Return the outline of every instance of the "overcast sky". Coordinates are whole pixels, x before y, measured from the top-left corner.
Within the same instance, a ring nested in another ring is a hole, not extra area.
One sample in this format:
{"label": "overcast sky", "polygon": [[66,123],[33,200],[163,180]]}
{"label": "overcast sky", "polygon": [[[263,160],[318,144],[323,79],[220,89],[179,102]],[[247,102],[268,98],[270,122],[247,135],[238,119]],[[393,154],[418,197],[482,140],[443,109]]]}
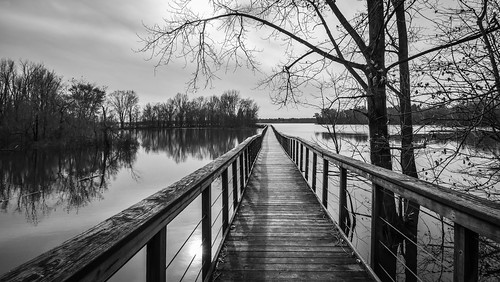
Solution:
{"label": "overcast sky", "polygon": [[[53,70],[67,81],[73,78],[83,78],[98,85],[107,86],[108,92],[116,90],[134,90],[138,93],[141,106],[147,103],[165,101],[177,93],[186,91],[186,83],[191,72],[182,65],[167,65],[155,70],[154,66],[156,62],[147,60],[149,54],[134,52],[142,47],[138,34],[144,34],[143,22],[147,24],[160,23],[167,14],[168,0],[143,0],[139,1],[125,0],[42,0],[0,0],[0,58],[21,59],[44,64],[47,68]],[[221,94],[225,90],[234,89],[239,90],[242,96],[252,98],[260,105],[260,117],[311,117],[318,110],[311,108],[280,108],[272,104],[267,91],[255,90],[259,77],[246,70],[241,70],[236,73],[230,72],[214,84],[212,89],[200,90],[190,96]],[[282,52],[278,48],[261,56],[272,56],[273,52]]]}

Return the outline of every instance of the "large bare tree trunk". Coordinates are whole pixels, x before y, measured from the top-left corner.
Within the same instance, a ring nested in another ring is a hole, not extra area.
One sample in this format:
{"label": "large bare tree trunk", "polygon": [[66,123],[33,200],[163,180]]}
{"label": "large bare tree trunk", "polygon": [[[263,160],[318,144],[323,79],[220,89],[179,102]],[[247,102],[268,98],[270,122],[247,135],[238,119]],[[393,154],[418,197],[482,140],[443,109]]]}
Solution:
{"label": "large bare tree trunk", "polygon": [[[368,52],[371,56],[368,59],[369,70],[367,71],[368,85],[368,98],[367,98],[369,126],[370,148],[370,155],[372,164],[388,169],[392,169],[391,153],[389,145],[388,124],[386,101],[385,44],[384,23],[384,11],[383,0],[367,0],[368,9],[369,33],[369,41]],[[384,223],[383,219],[390,223],[396,222],[397,218],[395,202],[393,193],[375,184],[373,194],[372,229],[372,245],[371,254],[372,266],[379,277],[384,281],[395,279],[396,273],[396,257],[391,253],[396,253],[397,245],[390,226]]]}
{"label": "large bare tree trunk", "polygon": [[[400,83],[400,89],[398,94],[400,107],[401,143],[401,154],[400,159],[403,174],[418,178],[414,155],[413,138],[413,131],[411,101],[410,74],[408,59],[408,36],[405,15],[405,9],[404,0],[392,0],[395,10],[397,24],[398,38],[398,59],[403,62],[399,65]],[[405,254],[404,252],[406,266],[405,275],[406,281],[417,281],[416,273],[417,275],[417,249],[416,244],[417,240],[419,209],[419,205],[407,200],[403,200],[403,214],[399,214],[404,227],[404,232],[409,240],[405,238]]]}

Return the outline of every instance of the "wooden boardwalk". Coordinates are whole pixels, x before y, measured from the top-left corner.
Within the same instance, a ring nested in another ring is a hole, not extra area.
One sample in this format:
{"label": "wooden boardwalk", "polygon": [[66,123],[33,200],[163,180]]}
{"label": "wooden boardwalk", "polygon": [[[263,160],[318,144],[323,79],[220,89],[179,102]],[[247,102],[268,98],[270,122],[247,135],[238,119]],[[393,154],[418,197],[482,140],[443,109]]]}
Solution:
{"label": "wooden boardwalk", "polygon": [[320,205],[295,165],[287,156],[279,144],[272,131],[268,131],[263,141],[263,145],[228,237],[218,258],[218,264],[213,276],[213,281],[286,280],[358,281],[374,280],[352,254],[350,247],[344,242],[339,232]]}

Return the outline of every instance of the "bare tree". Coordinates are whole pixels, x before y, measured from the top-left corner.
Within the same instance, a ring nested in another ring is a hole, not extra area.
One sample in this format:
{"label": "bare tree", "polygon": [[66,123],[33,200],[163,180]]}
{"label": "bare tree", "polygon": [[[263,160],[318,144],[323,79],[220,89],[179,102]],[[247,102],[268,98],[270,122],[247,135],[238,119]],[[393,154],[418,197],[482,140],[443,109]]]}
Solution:
{"label": "bare tree", "polygon": [[[261,1],[253,0],[242,4],[237,1],[211,1],[213,14],[203,17],[188,8],[188,4],[182,4],[164,24],[147,27],[150,36],[144,38],[145,46],[143,51],[148,51],[159,58],[158,65],[167,64],[181,56],[196,67],[189,87],[198,88],[200,79],[204,78],[204,85],[209,85],[219,70],[232,66],[246,66],[252,69],[259,69],[259,60],[249,38],[256,28],[265,39],[281,43],[284,49],[282,61],[262,83],[272,89],[274,102],[284,104],[299,102],[302,90],[312,86],[319,88],[334,77],[339,65],[349,74],[359,90],[351,99],[365,99],[367,107],[366,112],[369,128],[370,156],[372,164],[392,170],[391,148],[389,144],[387,104],[387,87],[398,96],[403,139],[401,151],[401,165],[404,173],[416,177],[413,141],[410,68],[408,63],[476,39],[499,29],[498,24],[486,27],[481,31],[475,31],[435,46],[425,43],[423,49],[409,46],[406,14],[415,1],[381,0],[367,0],[364,9],[349,20],[335,0],[321,1],[310,0],[296,1]],[[379,244],[372,251],[372,259],[384,264],[374,264],[375,270],[383,280],[396,278],[396,258],[390,253],[397,253],[398,243],[393,241],[396,236],[386,224],[379,222],[375,235],[388,249]],[[382,207],[375,216],[380,217],[395,226],[405,225],[418,208],[405,201],[407,214],[397,213],[394,195],[380,187],[375,187],[375,201]],[[399,87],[388,83],[388,73],[399,68]],[[387,43],[387,38],[394,34],[398,37]],[[416,226],[414,222],[409,229],[414,233]],[[221,30],[224,36],[218,41]],[[387,47],[394,42],[392,50]],[[413,50],[414,54],[410,55],[408,50]],[[409,267],[415,269],[415,263]]]}
{"label": "bare tree", "polygon": [[109,102],[113,109],[117,115],[120,122],[120,128],[124,128],[125,120],[128,116],[129,120],[129,123],[132,123],[132,116],[134,112],[134,107],[136,107],[139,101],[137,94],[132,90],[119,90],[112,92],[109,96]]}

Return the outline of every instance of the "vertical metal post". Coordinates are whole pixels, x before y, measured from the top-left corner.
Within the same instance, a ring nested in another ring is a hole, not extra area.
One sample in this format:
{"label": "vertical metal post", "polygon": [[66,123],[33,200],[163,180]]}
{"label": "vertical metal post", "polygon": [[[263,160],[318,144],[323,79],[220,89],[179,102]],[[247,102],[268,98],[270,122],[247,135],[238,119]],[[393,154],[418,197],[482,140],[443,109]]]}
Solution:
{"label": "vertical metal post", "polygon": [[309,177],[309,149],[310,148],[306,147],[305,156],[305,179],[308,180],[309,180],[308,175]]}
{"label": "vertical metal post", "polygon": [[325,159],[323,159],[323,180],[322,187],[323,185],[322,196],[322,203],[325,208],[328,209],[328,161]]}
{"label": "vertical metal post", "polygon": [[147,243],[146,252],[146,278],[148,282],[159,281],[166,281],[166,235],[166,225]]}
{"label": "vertical metal post", "polygon": [[340,167],[339,192],[339,221],[340,229],[345,233],[347,232],[346,227],[346,221],[348,217],[347,202],[347,171],[344,167]]}
{"label": "vertical metal post", "polygon": [[233,193],[233,211],[237,209],[236,208],[238,203],[238,188],[237,169],[237,159],[236,157],[232,164],[232,175]]}
{"label": "vertical metal post", "polygon": [[314,151],[313,153],[313,157],[312,172],[312,183],[311,187],[314,192],[316,192],[317,173],[317,155]]}
{"label": "vertical metal post", "polygon": [[454,225],[454,281],[458,282],[467,281],[478,281],[478,260],[479,256],[478,251],[478,234],[456,223]]}
{"label": "vertical metal post", "polygon": [[211,247],[212,243],[211,232],[212,234],[211,227],[211,185],[203,190],[202,195],[202,279],[204,282],[209,273],[211,266]]}
{"label": "vertical metal post", "polygon": [[228,169],[226,168],[222,173],[221,178],[222,176],[222,235],[223,233],[224,235],[227,230],[228,226],[229,215],[228,196]]}

